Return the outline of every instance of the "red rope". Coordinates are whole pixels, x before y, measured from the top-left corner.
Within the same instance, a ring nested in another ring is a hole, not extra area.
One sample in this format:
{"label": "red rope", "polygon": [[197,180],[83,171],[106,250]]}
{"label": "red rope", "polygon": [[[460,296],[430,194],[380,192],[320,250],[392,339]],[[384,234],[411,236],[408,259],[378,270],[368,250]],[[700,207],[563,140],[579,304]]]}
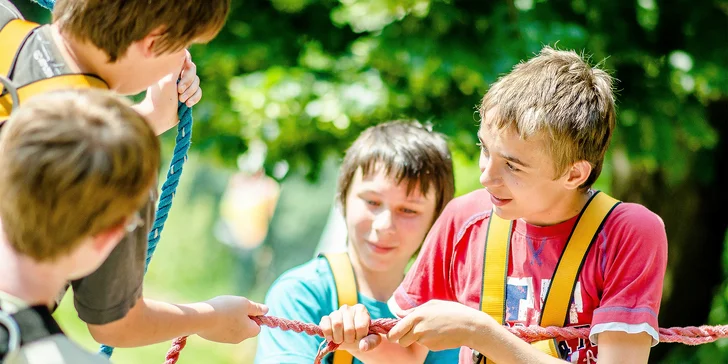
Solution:
{"label": "red rope", "polygon": [[[659,342],[672,343],[682,343],[688,345],[698,345],[713,342],[719,339],[728,337],[728,325],[714,326],[659,328]],[[510,332],[527,342],[532,342],[555,338],[560,341],[578,338],[588,338],[590,327],[579,328],[569,327],[545,327],[531,326],[529,327],[513,327],[507,328]],[[258,325],[281,329],[285,331],[293,331],[297,333],[305,333],[311,336],[324,336],[320,327],[314,324],[307,323],[270,316],[256,316],[252,318]],[[387,334],[398,321],[394,319],[374,319],[369,328],[369,334]],[[180,337],[174,341],[172,348],[168,351],[165,364],[175,364],[179,357],[180,352],[186,344],[186,337]],[[318,351],[314,364],[320,364],[322,360],[327,354],[336,350],[339,345],[328,341],[326,346]]]}

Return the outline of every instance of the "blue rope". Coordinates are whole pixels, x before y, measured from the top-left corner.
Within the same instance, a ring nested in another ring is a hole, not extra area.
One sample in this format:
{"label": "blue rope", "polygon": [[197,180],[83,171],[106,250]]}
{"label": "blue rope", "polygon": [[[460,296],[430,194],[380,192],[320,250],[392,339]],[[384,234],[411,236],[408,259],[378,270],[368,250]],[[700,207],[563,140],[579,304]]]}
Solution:
{"label": "blue rope", "polygon": [[[178,116],[180,121],[177,128],[178,132],[176,139],[176,143],[165,182],[163,184],[157,207],[154,224],[148,235],[148,240],[147,253],[145,265],[145,274],[147,270],[160,238],[165,223],[172,205],[172,200],[176,193],[176,189],[178,185],[183,169],[184,162],[187,160],[187,155],[190,145],[193,121],[190,108],[183,103],[179,103]],[[112,355],[114,348],[106,345],[101,345],[100,352],[108,357]]]}
{"label": "blue rope", "polygon": [[[175,195],[187,156],[191,140],[193,119],[191,109],[183,103],[178,103],[178,117],[180,121],[177,128],[178,133],[176,138],[176,142],[166,179],[162,187],[155,216],[156,216],[154,223],[148,235],[148,240],[147,253],[145,265],[145,274],[147,270],[152,257],[155,251],[170,210],[172,205],[172,200]],[[55,4],[55,0],[33,0],[48,10],[52,10]],[[108,357],[112,355],[114,348],[105,345],[101,345],[100,352]]]}

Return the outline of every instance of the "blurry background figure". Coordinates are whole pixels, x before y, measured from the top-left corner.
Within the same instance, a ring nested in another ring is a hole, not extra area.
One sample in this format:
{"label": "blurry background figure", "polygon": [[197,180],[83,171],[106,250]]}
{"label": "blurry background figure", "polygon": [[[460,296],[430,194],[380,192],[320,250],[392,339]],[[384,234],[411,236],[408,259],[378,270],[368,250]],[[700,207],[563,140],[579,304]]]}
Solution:
{"label": "blurry background figure", "polygon": [[227,188],[223,196],[220,207],[220,216],[221,222],[224,226],[218,237],[222,242],[247,250],[255,249],[264,241],[268,232],[268,228],[280,195],[280,188],[278,182],[260,170],[252,174],[241,172],[234,175],[230,178]]}

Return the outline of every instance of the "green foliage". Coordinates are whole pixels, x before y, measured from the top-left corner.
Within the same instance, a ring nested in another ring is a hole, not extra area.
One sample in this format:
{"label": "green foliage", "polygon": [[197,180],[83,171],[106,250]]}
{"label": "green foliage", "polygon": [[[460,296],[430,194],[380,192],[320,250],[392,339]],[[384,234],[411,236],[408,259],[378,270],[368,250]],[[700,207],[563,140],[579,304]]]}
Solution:
{"label": "green foliage", "polygon": [[475,158],[476,107],[489,85],[519,61],[534,55],[544,45],[583,51],[618,79],[619,125],[613,146],[626,152],[633,166],[647,171],[662,171],[670,183],[683,182],[697,151],[713,148],[718,138],[704,118],[705,103],[728,95],[727,48],[714,46],[724,41],[710,24],[725,23],[726,7],[718,3],[695,4],[688,1],[673,2],[669,7],[652,0],[604,3],[589,6],[582,0],[549,2],[528,0],[498,3],[421,0],[381,0],[301,1],[248,1],[236,4],[224,30],[210,45],[193,48],[193,55],[201,68],[206,97],[197,113],[202,120],[197,147],[231,165],[253,140],[263,140],[268,148],[265,166],[271,174],[281,162],[314,178],[326,154],[340,154],[359,132],[373,123],[396,118],[413,118],[434,123],[436,129],[450,135],[453,148],[463,155]]}

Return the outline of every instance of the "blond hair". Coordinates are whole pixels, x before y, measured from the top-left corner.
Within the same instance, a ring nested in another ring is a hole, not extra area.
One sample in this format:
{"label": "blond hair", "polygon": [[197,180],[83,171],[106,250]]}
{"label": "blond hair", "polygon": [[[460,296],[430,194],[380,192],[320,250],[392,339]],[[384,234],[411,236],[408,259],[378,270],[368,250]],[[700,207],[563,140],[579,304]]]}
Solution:
{"label": "blond hair", "polygon": [[21,106],[3,126],[0,139],[0,217],[8,242],[16,251],[40,261],[51,260],[73,250],[83,239],[125,222],[149,200],[150,190],[155,184],[160,162],[160,148],[158,138],[142,116],[135,112],[127,101],[102,90],[81,89],[50,92],[33,97]]}
{"label": "blond hair", "polygon": [[451,154],[444,135],[432,131],[415,121],[392,121],[373,126],[361,133],[346,153],[340,169],[337,188],[337,199],[346,212],[346,198],[357,170],[361,168],[363,176],[368,176],[382,168],[385,175],[393,179],[398,183],[407,182],[407,193],[411,193],[418,184],[422,194],[426,195],[431,187],[435,192],[435,219],[454,196],[454,178]]}
{"label": "blond hair", "polygon": [[601,69],[591,66],[575,52],[555,50],[545,46],[538,56],[515,66],[512,71],[495,82],[483,98],[480,109],[481,121],[486,122],[485,117],[492,109],[492,120],[486,121],[500,130],[513,130],[524,139],[538,135],[545,135],[547,150],[553,158],[556,178],[564,174],[570,165],[581,160],[588,161],[592,167],[591,174],[581,187],[588,188],[595,182],[601,171],[605,154],[615,127],[615,102],[612,90],[613,81],[610,75]]}
{"label": "blond hair", "polygon": [[157,29],[163,30],[161,36],[155,43],[155,51],[160,54],[179,50],[197,41],[213,38],[222,28],[230,9],[230,0],[176,1],[156,0],[59,0],[55,4],[53,12],[54,22],[58,24],[60,30],[77,39],[90,42],[107,53],[110,62],[114,62],[125,54],[131,44],[144,38]]}

